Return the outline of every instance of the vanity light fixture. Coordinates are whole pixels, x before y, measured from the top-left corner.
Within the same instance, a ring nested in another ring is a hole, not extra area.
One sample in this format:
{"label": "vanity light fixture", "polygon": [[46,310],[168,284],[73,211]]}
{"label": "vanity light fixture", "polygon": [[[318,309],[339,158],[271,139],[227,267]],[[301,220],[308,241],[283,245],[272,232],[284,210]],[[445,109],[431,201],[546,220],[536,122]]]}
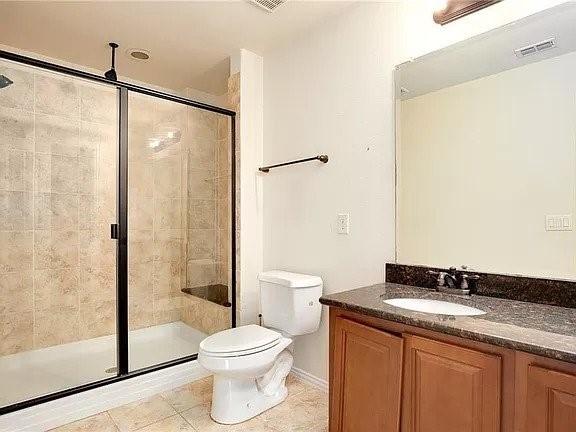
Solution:
{"label": "vanity light fixture", "polygon": [[442,3],[444,7],[435,10],[433,17],[434,20],[437,24],[444,25],[468,15],[476,12],[482,9],[502,1],[503,0],[447,0]]}

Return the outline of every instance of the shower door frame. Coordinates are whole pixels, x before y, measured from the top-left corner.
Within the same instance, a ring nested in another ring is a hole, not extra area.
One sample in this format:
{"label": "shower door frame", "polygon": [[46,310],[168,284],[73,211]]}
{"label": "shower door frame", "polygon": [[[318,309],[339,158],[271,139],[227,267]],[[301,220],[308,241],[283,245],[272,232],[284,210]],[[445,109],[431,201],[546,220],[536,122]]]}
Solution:
{"label": "shower door frame", "polygon": [[95,74],[6,51],[0,49],[0,58],[9,61],[115,87],[118,94],[118,159],[117,212],[116,235],[111,232],[111,239],[117,240],[117,281],[116,314],[117,330],[116,334],[117,364],[118,371],[116,376],[100,380],[40,396],[0,408],[0,415],[5,414],[51,401],[169,367],[196,360],[198,353],[132,371],[129,370],[128,271],[128,180],[128,97],[130,92],[142,94],[204,110],[230,117],[230,147],[231,159],[230,174],[231,178],[230,197],[231,221],[230,225],[231,287],[231,326],[236,328],[236,168],[236,112],[230,110],[141,86],[121,81],[113,81]]}

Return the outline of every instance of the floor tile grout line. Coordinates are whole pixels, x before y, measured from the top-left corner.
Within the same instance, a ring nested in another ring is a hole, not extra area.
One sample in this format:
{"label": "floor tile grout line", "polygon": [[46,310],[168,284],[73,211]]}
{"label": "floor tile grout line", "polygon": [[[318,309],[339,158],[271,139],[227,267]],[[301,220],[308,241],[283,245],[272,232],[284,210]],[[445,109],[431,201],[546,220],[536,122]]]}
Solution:
{"label": "floor tile grout line", "polygon": [[[202,419],[202,422],[207,415],[209,421],[209,412],[203,410],[202,414],[189,420],[184,414],[202,405],[206,406],[210,401],[201,402],[187,408],[180,412],[176,407],[176,400],[171,403],[167,396],[169,392],[177,389],[160,392],[152,396],[146,398],[142,398],[141,401],[158,397],[168,406],[172,409],[173,413],[139,427],[134,432],[140,431],[155,424],[162,422],[175,417],[184,424],[189,425],[194,432],[201,432],[193,423]],[[293,382],[300,384],[296,387],[299,391],[294,392],[294,387],[289,384],[290,390],[289,398],[298,405],[310,404],[311,409],[321,408],[324,403],[317,404],[314,396],[308,400],[299,400],[307,394],[311,396],[315,394],[323,399],[327,396],[312,385],[301,380],[293,376]],[[283,413],[279,412],[269,418],[266,416],[261,417],[261,422],[262,430],[269,430],[268,427],[273,426],[275,421],[282,421]],[[305,430],[311,431],[328,430],[323,428],[325,420],[319,420]],[[117,432],[124,432],[109,412],[115,408],[101,412],[106,414],[111,423],[115,427]],[[202,382],[205,378],[193,381],[182,386],[186,392],[196,395],[195,390],[187,387],[191,384]],[[229,432],[232,432],[237,430],[232,424],[229,428]],[[202,388],[197,391],[206,391]],[[130,405],[130,403],[121,406]],[[274,408],[268,411],[272,411],[276,408]],[[227,427],[222,430],[228,430]],[[259,428],[253,430],[260,430]],[[245,430],[241,428],[239,430]]]}
{"label": "floor tile grout line", "polygon": [[110,414],[108,410],[98,414],[95,415],[103,414],[102,413],[105,414],[110,421],[112,425],[114,425],[115,428],[117,432],[120,432],[120,429]]}
{"label": "floor tile grout line", "polygon": [[[120,432],[121,430],[119,426],[110,413],[110,410],[106,410],[105,412],[112,422],[113,425],[115,426],[116,430]],[[122,406],[124,406],[123,404]]]}

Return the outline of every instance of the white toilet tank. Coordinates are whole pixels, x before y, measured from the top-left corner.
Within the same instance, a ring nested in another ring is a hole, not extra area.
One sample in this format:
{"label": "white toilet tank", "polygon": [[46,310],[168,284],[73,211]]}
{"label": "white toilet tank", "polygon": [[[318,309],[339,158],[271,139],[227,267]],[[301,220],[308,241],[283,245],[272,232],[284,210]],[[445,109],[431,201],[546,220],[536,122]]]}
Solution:
{"label": "white toilet tank", "polygon": [[321,278],[317,276],[274,270],[265,272],[259,274],[261,301],[262,325],[266,327],[276,329],[293,336],[303,335],[317,331],[320,323],[321,307],[319,300],[322,294],[323,282]]}

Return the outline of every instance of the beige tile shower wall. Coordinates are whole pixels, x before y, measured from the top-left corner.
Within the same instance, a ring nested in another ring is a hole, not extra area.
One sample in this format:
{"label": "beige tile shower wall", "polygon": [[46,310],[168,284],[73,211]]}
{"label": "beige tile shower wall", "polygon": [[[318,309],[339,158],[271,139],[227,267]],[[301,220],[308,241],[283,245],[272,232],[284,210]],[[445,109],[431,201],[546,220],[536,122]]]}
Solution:
{"label": "beige tile shower wall", "polygon": [[187,197],[188,201],[187,228],[187,253],[186,286],[191,287],[205,286],[216,283],[218,279],[217,272],[218,264],[217,260],[218,222],[217,190],[218,180],[217,148],[218,140],[218,114],[192,108],[188,112],[188,123],[190,130],[190,138],[188,156]]}
{"label": "beige tile shower wall", "polygon": [[[236,230],[234,234],[236,242],[235,258],[236,264],[236,311],[238,317],[240,310],[240,293],[241,289],[240,282],[240,262],[241,258],[240,251],[240,202],[241,198],[240,181],[240,129],[239,131],[240,123],[240,73],[238,72],[228,78],[228,95],[229,103],[236,114],[236,128],[235,135],[236,139],[235,152],[235,156],[234,160],[236,168],[235,189],[235,206],[236,212],[235,216],[236,222]],[[231,262],[229,258],[229,280],[231,280]]]}
{"label": "beige tile shower wall", "polygon": [[181,291],[185,273],[186,252],[186,198],[188,186],[186,180],[189,174],[187,167],[189,136],[186,106],[146,96],[131,94],[129,101],[129,221],[129,312],[130,330],[181,320],[184,296]]}
{"label": "beige tile shower wall", "polygon": [[[229,309],[183,294],[180,288],[209,285],[220,281],[219,271],[228,272],[221,260],[227,260],[227,236],[223,232],[226,227],[226,207],[222,208],[229,194],[224,184],[230,173],[224,168],[229,140],[219,130],[220,115],[174,103],[132,94],[130,101],[129,207],[129,286],[130,328],[133,329],[182,320],[195,328],[208,333],[229,327]],[[154,147],[154,141],[172,132],[181,139]]]}
{"label": "beige tile shower wall", "polygon": [[226,307],[192,296],[187,296],[185,300],[186,307],[183,310],[182,317],[182,321],[194,328],[208,335],[227,329],[231,327],[231,319],[230,308]]}
{"label": "beige tile shower wall", "polygon": [[[116,242],[109,238],[109,225],[116,221],[117,114],[115,90],[53,75],[0,64],[0,72],[10,77],[15,83],[0,92],[0,260],[0,356],[114,333],[116,326]],[[225,246],[226,210],[224,149],[229,143],[220,116],[168,102],[131,94],[129,120],[129,306],[130,328],[134,329],[184,319],[207,333],[229,327],[229,309],[201,301],[192,301],[179,290],[184,287],[224,281],[226,254]],[[157,151],[149,144],[157,133],[168,129],[180,131],[180,141]]]}
{"label": "beige tile shower wall", "polygon": [[[230,245],[230,188],[231,184],[230,155],[230,121],[229,117],[199,110],[191,109],[189,115],[189,126],[191,134],[188,162],[189,175],[187,233],[188,252],[187,257],[187,286],[192,287],[219,283],[230,287]],[[218,332],[231,326],[231,313],[229,308],[192,296],[185,296],[182,319],[185,323],[207,334]]]}
{"label": "beige tile shower wall", "polygon": [[58,76],[0,63],[0,73],[8,76],[14,81],[13,85],[0,91],[0,248],[0,355],[4,355],[113,333],[115,329],[115,242],[109,238],[109,224],[115,222],[116,146],[116,99],[114,90]]}
{"label": "beige tile shower wall", "polygon": [[216,282],[230,287],[230,278],[229,269],[231,269],[230,261],[230,228],[231,224],[230,191],[231,184],[230,169],[230,121],[229,117],[219,116],[217,124],[216,167],[215,191],[216,195],[216,219],[217,229],[216,252]]}

